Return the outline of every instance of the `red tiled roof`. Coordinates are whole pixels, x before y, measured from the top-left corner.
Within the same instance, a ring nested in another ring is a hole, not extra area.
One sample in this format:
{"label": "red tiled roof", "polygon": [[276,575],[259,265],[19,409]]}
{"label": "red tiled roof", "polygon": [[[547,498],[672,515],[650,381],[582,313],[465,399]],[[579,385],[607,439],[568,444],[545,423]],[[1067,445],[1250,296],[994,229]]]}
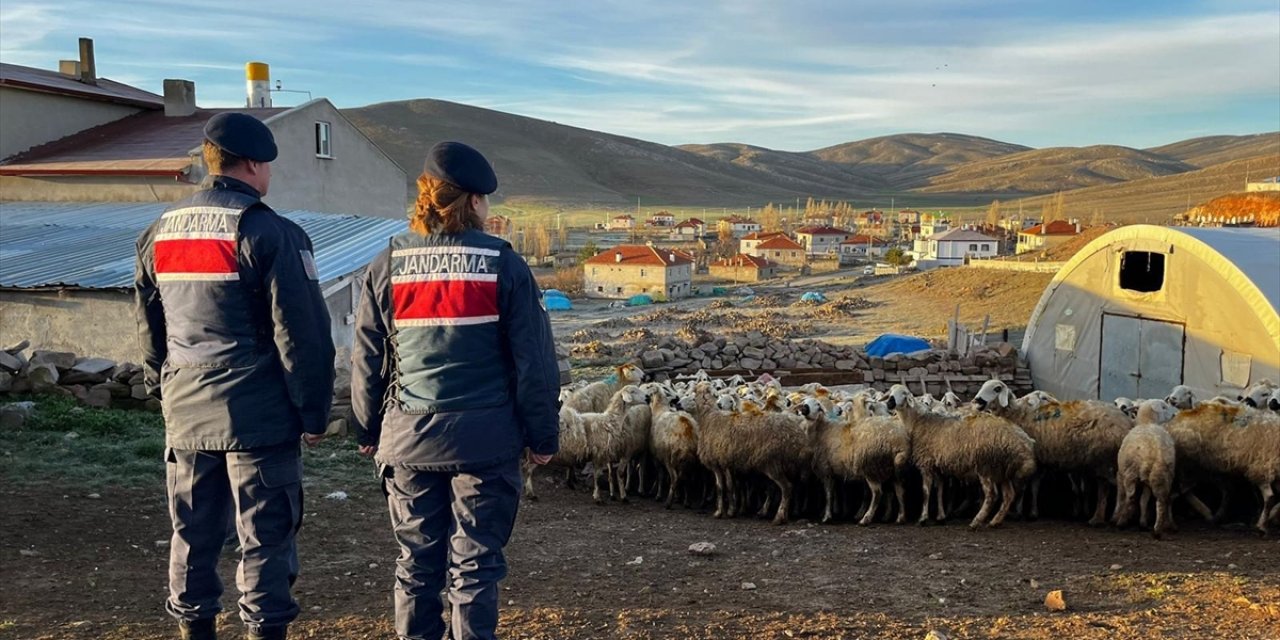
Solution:
{"label": "red tiled roof", "polygon": [[626,214],[614,216],[613,220],[634,220],[633,216]]}
{"label": "red tiled roof", "polygon": [[784,232],[777,231],[773,232],[752,232],[741,238],[743,240],[764,240],[779,236],[786,236]]}
{"label": "red tiled roof", "polygon": [[[664,267],[694,263],[690,255],[682,251],[661,249],[644,245],[619,245],[610,249],[605,250],[593,257],[586,260],[584,264],[596,264],[600,265],[621,264],[627,266],[660,266]],[[623,258],[619,261],[616,257],[620,252]]]}
{"label": "red tiled roof", "polygon": [[1056,220],[1048,223],[1034,226],[1020,231],[1019,234],[1034,235],[1077,235],[1079,232],[1074,224],[1063,220]]}
{"label": "red tiled roof", "polygon": [[804,247],[785,235],[778,235],[758,244],[756,249],[798,250],[804,251]]}
{"label": "red tiled roof", "polygon": [[723,219],[726,222],[733,224],[758,224],[753,219],[735,215],[733,215]]}
{"label": "red tiled roof", "polygon": [[799,234],[814,235],[850,235],[849,231],[844,230],[828,226],[809,226],[798,229],[795,233]]}
{"label": "red tiled roof", "polygon": [[705,225],[705,222],[700,219],[696,218],[690,218],[686,221],[689,222],[694,223],[700,225]]}
{"label": "red tiled roof", "polygon": [[702,225],[703,223],[695,219],[683,221],[675,225],[675,228],[696,228]]}
{"label": "red tiled roof", "polygon": [[98,78],[95,84],[85,84],[79,80],[56,71],[46,70],[6,63],[0,63],[0,86],[9,87],[127,105],[148,109],[162,109],[164,105],[163,97],[131,86],[104,78]]}
{"label": "red tiled roof", "polygon": [[[95,127],[31,149],[0,163],[0,175],[180,175],[186,172],[191,163],[190,152],[201,144],[204,124],[215,114],[233,109],[201,109],[189,117],[166,117],[162,111],[146,111]],[[290,109],[285,108],[255,109],[246,112],[264,120]]]}
{"label": "red tiled roof", "polygon": [[876,245],[880,245],[887,244],[887,241],[876,237],[861,234],[853,236],[841,243],[843,245],[865,245],[869,243]]}
{"label": "red tiled roof", "polygon": [[711,266],[718,267],[737,267],[750,265],[760,269],[772,267],[774,263],[766,259],[741,253],[728,258],[724,258],[713,262]]}

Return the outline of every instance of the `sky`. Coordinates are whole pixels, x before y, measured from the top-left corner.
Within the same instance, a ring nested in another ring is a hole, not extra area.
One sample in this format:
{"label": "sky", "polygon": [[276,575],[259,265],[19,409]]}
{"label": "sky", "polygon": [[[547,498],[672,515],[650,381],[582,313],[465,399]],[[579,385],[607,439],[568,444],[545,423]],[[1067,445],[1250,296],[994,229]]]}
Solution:
{"label": "sky", "polygon": [[[993,0],[777,0],[474,0],[470,2],[281,0],[200,4],[182,1],[6,0],[0,5],[0,61],[56,70],[58,60],[77,58],[77,37],[94,37],[99,75],[160,93],[164,77],[193,79],[201,107],[243,106],[245,61],[269,62],[273,82],[328,98],[341,108],[419,97],[448,100],[667,144],[737,142],[798,152],[870,137],[907,132],[959,132],[1037,147],[1106,144],[1147,147],[1198,136],[1280,131],[1280,0]],[[305,94],[279,93],[277,105],[300,104]]]}

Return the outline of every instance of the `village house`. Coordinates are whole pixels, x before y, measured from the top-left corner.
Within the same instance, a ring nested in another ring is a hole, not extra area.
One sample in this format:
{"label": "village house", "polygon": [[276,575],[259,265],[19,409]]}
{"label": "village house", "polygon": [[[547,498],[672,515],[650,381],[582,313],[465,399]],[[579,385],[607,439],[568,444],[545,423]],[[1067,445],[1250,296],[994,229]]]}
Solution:
{"label": "village house", "polygon": [[608,230],[632,230],[635,226],[635,218],[628,214],[621,214],[613,217],[608,224]]}
{"label": "village house", "polygon": [[761,230],[761,225],[756,221],[741,216],[734,215],[721,219],[720,224],[729,226],[734,237],[740,238],[745,235]]}
{"label": "village house", "polygon": [[490,215],[485,222],[485,232],[491,235],[502,237],[508,237],[512,229],[512,223],[510,218],[500,215]]}
{"label": "village house", "polygon": [[851,236],[839,245],[839,259],[841,265],[852,264],[860,261],[873,260],[883,257],[890,246],[888,242],[879,238],[862,234]]}
{"label": "village house", "polygon": [[784,234],[780,233],[758,242],[750,251],[744,249],[740,252],[749,255],[764,258],[789,268],[804,268],[807,264],[807,255],[803,246]]}
{"label": "village house", "polygon": [[902,225],[916,225],[920,223],[921,218],[921,214],[918,210],[904,209],[898,211],[897,218],[897,222]]}
{"label": "village house", "polygon": [[773,278],[777,276],[779,265],[763,258],[740,253],[734,256],[712,262],[709,268],[709,274],[714,278],[736,282],[756,282]]}
{"label": "village house", "polygon": [[660,211],[651,216],[647,222],[646,221],[647,226],[656,227],[671,227],[675,225],[675,216],[669,212],[665,211]]}
{"label": "village house", "polygon": [[786,233],[779,231],[773,232],[755,232],[747,234],[739,239],[739,252],[749,255],[757,255],[753,252],[759,244],[769,239],[780,236],[787,237]]}
{"label": "village house", "polygon": [[839,245],[854,234],[848,231],[828,226],[813,226],[796,229],[796,239],[805,249],[810,256],[828,255],[834,256],[839,253]]}
{"label": "village house", "polygon": [[947,231],[951,228],[951,223],[949,218],[941,214],[923,214],[921,218],[919,234],[920,237],[927,237]]}
{"label": "village house", "polygon": [[691,218],[675,225],[670,235],[675,239],[691,239],[703,236],[706,232],[706,223],[697,218]]}
{"label": "village house", "polygon": [[1042,251],[1063,243],[1079,235],[1082,230],[1078,221],[1055,220],[1018,231],[1017,238],[1016,253],[1020,254],[1035,251]]}
{"label": "village house", "polygon": [[686,297],[691,294],[694,259],[689,254],[673,249],[666,249],[645,245],[620,245],[603,251],[583,263],[584,275],[584,292],[588,297],[624,299],[639,294],[647,294],[673,299]]}
{"label": "village house", "polygon": [[968,228],[955,228],[917,241],[917,247],[923,241],[925,250],[917,255],[917,266],[924,269],[942,266],[959,266],[965,264],[968,258],[991,258],[999,254],[999,240]]}

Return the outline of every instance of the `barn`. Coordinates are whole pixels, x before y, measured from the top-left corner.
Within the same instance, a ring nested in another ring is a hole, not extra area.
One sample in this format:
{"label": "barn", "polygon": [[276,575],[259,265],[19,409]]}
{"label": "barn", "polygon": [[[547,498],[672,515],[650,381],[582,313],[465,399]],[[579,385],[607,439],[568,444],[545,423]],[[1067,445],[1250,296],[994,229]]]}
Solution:
{"label": "barn", "polygon": [[1087,245],[1059,270],[1033,311],[1023,343],[1036,387],[1064,399],[1163,398],[1173,386],[1185,383],[1204,399],[1220,394],[1238,395],[1242,389],[1263,379],[1280,380],[1280,228],[1203,228],[1137,225],[1118,228]]}

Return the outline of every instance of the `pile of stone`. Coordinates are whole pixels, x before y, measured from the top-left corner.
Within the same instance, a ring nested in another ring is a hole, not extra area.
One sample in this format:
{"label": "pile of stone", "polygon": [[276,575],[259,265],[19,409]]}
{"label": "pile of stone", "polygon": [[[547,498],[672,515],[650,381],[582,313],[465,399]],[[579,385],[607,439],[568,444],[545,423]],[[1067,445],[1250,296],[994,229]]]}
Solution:
{"label": "pile of stone", "polygon": [[762,331],[753,331],[737,336],[687,335],[691,340],[669,335],[636,351],[634,362],[657,379],[693,374],[702,369],[713,375],[774,373],[807,374],[822,372],[838,373],[855,383],[868,384],[882,389],[905,381],[916,393],[922,388],[936,396],[951,390],[964,397],[977,391],[986,380],[999,377],[1020,393],[1032,390],[1030,370],[1012,345],[1004,343],[978,348],[963,358],[940,348],[912,354],[892,354],[886,357],[872,357],[852,346],[832,344],[816,340],[788,340],[771,338]]}
{"label": "pile of stone", "polygon": [[42,394],[59,395],[72,398],[87,406],[102,408],[113,407],[135,409],[160,410],[160,402],[148,394],[143,383],[142,366],[131,363],[117,363],[106,358],[78,357],[75,353],[45,350],[35,350],[27,357],[28,340],[0,351],[0,394]]}

